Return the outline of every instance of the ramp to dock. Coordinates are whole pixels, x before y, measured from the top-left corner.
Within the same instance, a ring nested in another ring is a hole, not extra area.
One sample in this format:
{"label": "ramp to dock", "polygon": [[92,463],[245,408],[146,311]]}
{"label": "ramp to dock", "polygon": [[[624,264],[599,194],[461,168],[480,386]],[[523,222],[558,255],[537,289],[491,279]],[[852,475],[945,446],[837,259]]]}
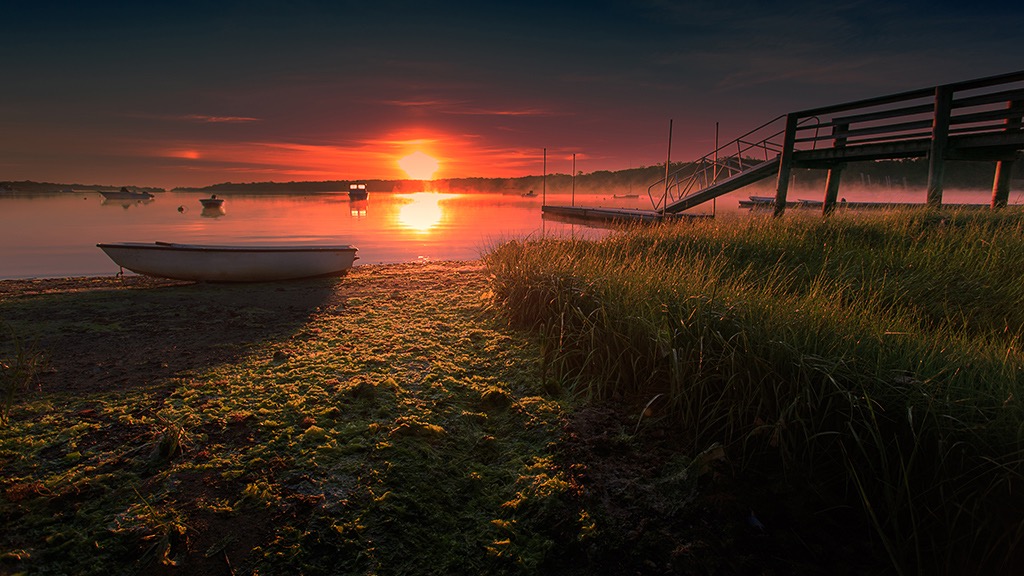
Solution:
{"label": "ramp to dock", "polygon": [[751,166],[727,178],[718,181],[696,192],[665,206],[664,211],[668,213],[678,213],[761,180],[777,173],[780,158],[776,157]]}

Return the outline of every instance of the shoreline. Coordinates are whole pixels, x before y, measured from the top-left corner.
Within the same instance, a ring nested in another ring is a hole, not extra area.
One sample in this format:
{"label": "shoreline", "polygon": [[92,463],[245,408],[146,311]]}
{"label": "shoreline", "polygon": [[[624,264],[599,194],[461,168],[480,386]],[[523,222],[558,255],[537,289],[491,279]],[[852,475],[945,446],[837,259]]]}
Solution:
{"label": "shoreline", "polygon": [[[213,283],[162,278],[132,273],[122,275],[66,276],[0,279],[0,300],[10,297],[109,289],[144,289],[177,286],[200,285],[220,286],[285,285],[292,283],[324,279],[304,279],[274,282],[236,283]],[[355,276],[369,269],[378,269],[440,266],[446,268],[481,265],[480,259],[472,260],[442,260],[421,262],[417,261],[404,262],[354,265],[347,274],[334,279],[341,280]]]}

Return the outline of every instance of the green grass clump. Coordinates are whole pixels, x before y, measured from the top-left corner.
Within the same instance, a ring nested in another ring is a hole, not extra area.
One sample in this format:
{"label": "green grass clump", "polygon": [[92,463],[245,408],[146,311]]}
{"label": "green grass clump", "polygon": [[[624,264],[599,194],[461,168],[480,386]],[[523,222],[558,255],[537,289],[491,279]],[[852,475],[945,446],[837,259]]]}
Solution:
{"label": "green grass clump", "polygon": [[873,528],[880,548],[899,573],[994,573],[1020,566],[1024,522],[1013,511],[1024,505],[1021,458],[1024,384],[1024,216],[1018,211],[1001,212],[845,214],[829,218],[733,219],[629,229],[598,242],[548,239],[501,244],[486,255],[495,302],[515,323],[536,329],[543,337],[543,369],[548,380],[565,383],[587,398],[631,398],[642,406],[656,398],[679,424],[679,446],[694,453],[720,442],[738,469],[803,484],[822,508],[855,504]]}

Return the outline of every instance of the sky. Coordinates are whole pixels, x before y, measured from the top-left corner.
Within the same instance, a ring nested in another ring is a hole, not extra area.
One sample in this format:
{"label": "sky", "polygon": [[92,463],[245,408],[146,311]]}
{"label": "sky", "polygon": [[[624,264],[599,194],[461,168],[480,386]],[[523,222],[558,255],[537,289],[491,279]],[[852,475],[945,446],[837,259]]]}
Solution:
{"label": "sky", "polygon": [[429,158],[433,179],[464,177],[514,177],[559,172],[581,171],[616,170],[664,163],[672,120],[672,161],[693,160],[714,149],[716,122],[723,142],[787,112],[1024,69],[1024,3],[999,2],[687,1],[656,0],[569,2],[545,1],[430,2],[305,0],[73,2],[3,0],[0,66],[0,180],[169,187],[235,182],[397,179],[415,176],[406,157]]}

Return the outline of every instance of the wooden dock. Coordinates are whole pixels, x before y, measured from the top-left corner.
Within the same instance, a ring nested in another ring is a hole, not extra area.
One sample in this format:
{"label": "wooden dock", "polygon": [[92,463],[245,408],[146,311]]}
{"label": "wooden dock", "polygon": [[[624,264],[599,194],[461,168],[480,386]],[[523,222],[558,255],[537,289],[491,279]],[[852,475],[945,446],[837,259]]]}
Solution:
{"label": "wooden dock", "polygon": [[665,221],[676,221],[710,217],[708,215],[666,213],[662,211],[618,208],[543,205],[542,210],[542,218],[549,219],[570,223],[591,224],[600,223],[610,224],[629,223],[655,223]]}
{"label": "wooden dock", "polygon": [[[929,159],[928,181],[922,205],[932,208],[942,207],[944,167],[947,161],[987,161],[996,163],[990,206],[993,210],[1007,206],[1011,185],[1011,170],[1024,151],[1024,71],[1005,74],[784,114],[754,129],[679,170],[652,184],[647,191],[654,209],[647,211],[555,206],[544,206],[544,214],[572,214],[582,219],[660,221],[745,186],[774,175],[777,181],[771,209],[779,217],[789,206],[808,207],[814,204],[805,200],[795,204],[787,200],[791,171],[795,168],[828,170],[824,192],[818,206],[826,216],[837,208],[842,173],[848,162],[925,157]],[[876,202],[873,207],[893,206],[898,203]]]}
{"label": "wooden dock", "polygon": [[[844,201],[836,202],[836,209],[868,210],[917,209],[926,209],[930,207],[927,203],[915,202]],[[776,204],[774,197],[767,199],[752,197],[748,200],[740,200],[738,207],[758,211],[774,211]],[[823,200],[791,200],[786,202],[786,209],[823,210]],[[972,209],[989,209],[991,204],[969,203],[943,203],[944,207],[955,210]],[[1020,207],[1019,204],[1009,205]]]}

